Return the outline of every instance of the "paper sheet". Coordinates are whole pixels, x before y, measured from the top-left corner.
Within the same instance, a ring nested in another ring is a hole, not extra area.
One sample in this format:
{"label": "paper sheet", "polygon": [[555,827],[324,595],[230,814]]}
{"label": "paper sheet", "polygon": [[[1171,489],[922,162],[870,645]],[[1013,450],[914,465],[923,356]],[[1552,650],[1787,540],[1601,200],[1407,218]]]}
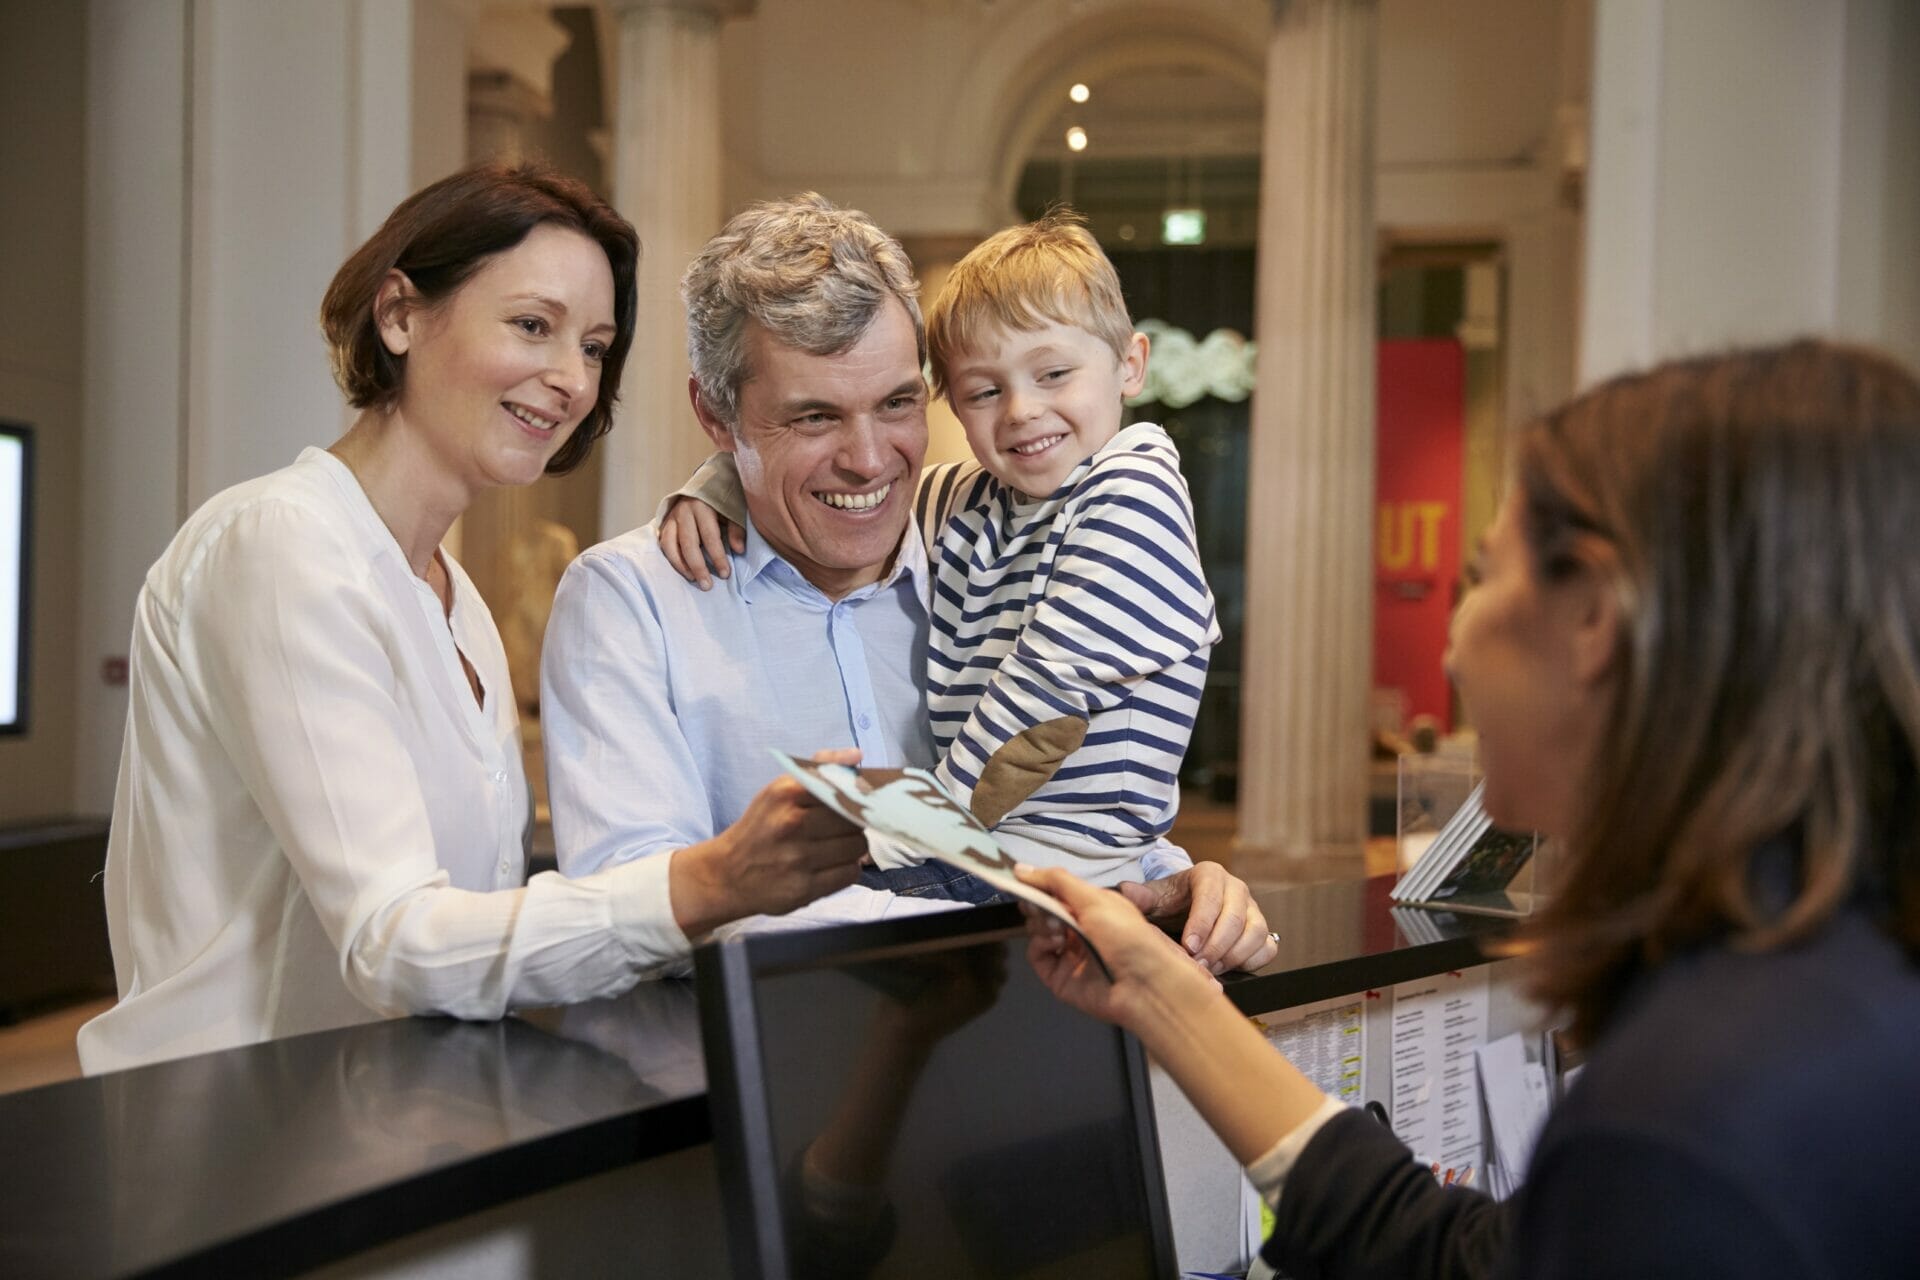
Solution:
{"label": "paper sheet", "polygon": [[1392,1128],[1422,1162],[1432,1165],[1444,1181],[1470,1183],[1480,1179],[1482,1132],[1475,1050],[1487,1040],[1489,995],[1487,970],[1483,967],[1400,984],[1394,988],[1391,1041]]}
{"label": "paper sheet", "polygon": [[1274,1046],[1322,1090],[1350,1105],[1361,1104],[1367,1052],[1363,994],[1355,994],[1259,1016],[1254,1020]]}
{"label": "paper sheet", "polygon": [[1543,1063],[1528,1059],[1525,1036],[1517,1032],[1481,1047],[1476,1054],[1479,1081],[1487,1120],[1487,1164],[1491,1173],[1490,1191],[1502,1198],[1517,1190],[1529,1162],[1534,1143],[1547,1118],[1550,1103],[1549,1088]]}

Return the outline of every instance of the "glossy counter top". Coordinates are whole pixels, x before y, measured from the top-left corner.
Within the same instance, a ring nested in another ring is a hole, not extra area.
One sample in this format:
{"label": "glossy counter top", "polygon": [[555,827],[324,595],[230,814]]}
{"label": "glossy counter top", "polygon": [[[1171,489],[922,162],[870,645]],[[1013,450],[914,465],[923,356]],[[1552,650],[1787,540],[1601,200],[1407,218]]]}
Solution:
{"label": "glossy counter top", "polygon": [[[476,1211],[710,1141],[699,1018],[690,983],[672,980],[641,985],[622,997],[483,1023],[420,1018],[375,1023],[214,1053],[0,1097],[0,1275],[11,1277],[224,1274],[257,1276],[294,1274]],[[1506,922],[1440,915],[1398,924],[1385,895],[1388,878],[1262,890],[1258,900],[1282,938],[1281,956],[1261,973],[1229,979],[1227,991],[1241,1008],[1255,1014],[1479,963],[1482,943],[1507,931]]]}
{"label": "glossy counter top", "polygon": [[1512,934],[1514,920],[1395,906],[1387,895],[1396,877],[1387,875],[1365,879],[1261,889],[1255,898],[1281,940],[1277,958],[1255,974],[1229,974],[1222,978],[1227,994],[1245,1013],[1259,1014],[1485,963],[1488,946]]}

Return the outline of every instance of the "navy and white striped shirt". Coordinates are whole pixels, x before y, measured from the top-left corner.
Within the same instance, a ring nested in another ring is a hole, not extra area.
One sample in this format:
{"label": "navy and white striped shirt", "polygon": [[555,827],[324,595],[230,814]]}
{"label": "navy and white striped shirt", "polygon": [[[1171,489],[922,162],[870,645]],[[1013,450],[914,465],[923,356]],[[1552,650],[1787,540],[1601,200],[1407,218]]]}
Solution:
{"label": "navy and white striped shirt", "polygon": [[1178,773],[1200,701],[1210,651],[1221,635],[1197,551],[1190,497],[1174,444],[1161,427],[1143,423],[1127,427],[1075,469],[1054,493],[1036,500],[1007,487],[972,462],[932,467],[923,475],[919,507],[930,545],[933,587],[927,697],[941,782],[965,805],[993,753],[1025,730],[1063,716],[1088,721],[1084,743],[994,828],[997,840],[1027,861],[1063,866],[1103,883],[1123,876],[1171,827],[1178,803]]}

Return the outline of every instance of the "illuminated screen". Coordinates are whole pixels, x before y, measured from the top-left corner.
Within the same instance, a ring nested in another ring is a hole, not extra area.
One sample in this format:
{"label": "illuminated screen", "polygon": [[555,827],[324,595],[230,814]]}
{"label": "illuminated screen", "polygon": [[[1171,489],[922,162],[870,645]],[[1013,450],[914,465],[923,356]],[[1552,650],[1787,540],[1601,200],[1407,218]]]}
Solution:
{"label": "illuminated screen", "polygon": [[29,438],[24,429],[0,424],[0,733],[18,731],[24,727],[23,685],[25,652],[27,488],[29,460]]}

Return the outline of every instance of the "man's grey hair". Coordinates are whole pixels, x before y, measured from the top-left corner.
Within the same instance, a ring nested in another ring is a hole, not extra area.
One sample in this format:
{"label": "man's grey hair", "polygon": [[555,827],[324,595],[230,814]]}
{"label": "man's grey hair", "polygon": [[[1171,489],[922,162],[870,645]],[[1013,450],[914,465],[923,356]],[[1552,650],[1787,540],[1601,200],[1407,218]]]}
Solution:
{"label": "man's grey hair", "polygon": [[691,369],[706,407],[729,426],[738,426],[740,388],[752,372],[746,368],[746,323],[757,321],[778,341],[815,355],[836,355],[852,347],[865,334],[889,298],[899,299],[913,322],[920,365],[926,364],[926,338],[912,265],[901,245],[859,211],[842,209],[810,191],[792,198],[754,204],[732,218],[691,263],[680,282],[686,308]]}

